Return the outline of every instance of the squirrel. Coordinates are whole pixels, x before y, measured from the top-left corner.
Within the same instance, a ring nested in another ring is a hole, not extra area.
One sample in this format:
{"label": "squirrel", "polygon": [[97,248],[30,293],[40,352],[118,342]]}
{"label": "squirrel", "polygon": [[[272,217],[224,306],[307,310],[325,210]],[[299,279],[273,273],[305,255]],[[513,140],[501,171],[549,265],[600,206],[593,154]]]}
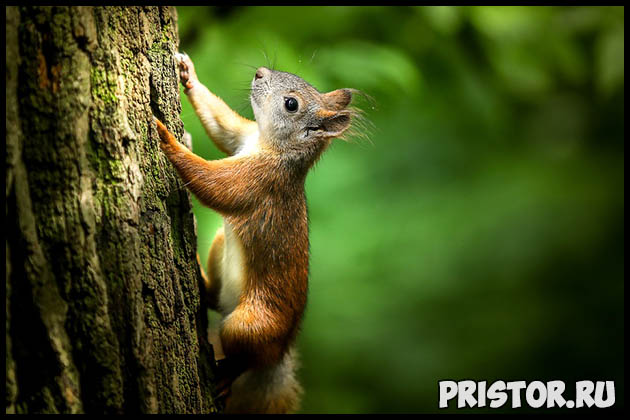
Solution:
{"label": "squirrel", "polygon": [[219,336],[225,358],[217,361],[219,398],[225,398],[225,413],[284,413],[298,411],[302,389],[294,374],[297,363],[294,343],[306,306],[309,271],[309,226],[304,183],[309,170],[335,138],[343,137],[359,111],[350,105],[355,89],[338,89],[324,94],[296,75],[263,67],[256,69],[252,82],[250,98],[255,122],[240,116],[199,81],[191,59],[185,54],[175,53],[175,59],[184,91],[210,138],[229,157],[210,161],[202,159],[176,140],[161,121],[154,118],[162,149],[189,190],[205,205],[223,215],[224,224],[215,235],[209,254],[207,275],[203,273],[207,304],[222,315]]}

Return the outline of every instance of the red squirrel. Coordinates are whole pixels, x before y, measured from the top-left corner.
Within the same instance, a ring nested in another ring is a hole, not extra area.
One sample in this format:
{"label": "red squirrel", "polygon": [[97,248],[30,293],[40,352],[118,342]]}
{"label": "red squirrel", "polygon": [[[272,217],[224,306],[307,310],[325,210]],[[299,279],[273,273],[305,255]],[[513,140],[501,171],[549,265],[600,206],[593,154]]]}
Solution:
{"label": "red squirrel", "polygon": [[225,358],[218,361],[220,395],[226,397],[225,412],[270,413],[296,412],[302,390],[295,376],[296,365],[294,343],[306,305],[309,269],[309,227],[304,183],[309,170],[334,139],[341,136],[347,131],[358,111],[350,105],[354,89],[340,89],[323,94],[296,75],[263,67],[257,69],[251,83],[251,100],[255,121],[244,119],[198,81],[192,61],[186,54],[175,54],[184,90],[208,134],[219,149],[229,155],[224,159],[209,161],[202,159],[176,140],[163,123],[156,119],[161,148],[174,166],[184,183],[200,202],[223,216],[224,225],[216,234],[209,253],[208,272],[205,277],[206,297],[210,307],[222,314],[219,336]]}

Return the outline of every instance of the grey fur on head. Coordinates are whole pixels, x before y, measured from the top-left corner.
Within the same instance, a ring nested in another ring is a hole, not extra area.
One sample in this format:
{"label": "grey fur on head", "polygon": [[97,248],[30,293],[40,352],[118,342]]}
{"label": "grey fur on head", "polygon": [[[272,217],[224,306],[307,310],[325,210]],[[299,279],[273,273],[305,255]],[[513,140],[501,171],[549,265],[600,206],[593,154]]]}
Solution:
{"label": "grey fur on head", "polygon": [[[251,87],[251,102],[254,114],[262,133],[269,137],[264,140],[284,149],[293,149],[310,142],[328,142],[334,138],[342,135],[350,126],[355,111],[347,108],[352,99],[352,89],[339,89],[323,94],[301,78],[293,74],[280,71],[271,70],[265,67],[260,67],[256,72]],[[293,109],[294,101],[297,101],[297,108]]]}

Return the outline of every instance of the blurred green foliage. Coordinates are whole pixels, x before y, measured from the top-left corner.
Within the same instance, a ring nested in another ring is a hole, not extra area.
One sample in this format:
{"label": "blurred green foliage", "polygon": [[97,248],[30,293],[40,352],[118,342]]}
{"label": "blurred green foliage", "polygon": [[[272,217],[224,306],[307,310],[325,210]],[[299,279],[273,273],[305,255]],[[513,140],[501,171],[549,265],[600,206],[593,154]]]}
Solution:
{"label": "blurred green foliage", "polygon": [[[574,380],[616,380],[617,408],[624,407],[624,367],[624,215],[624,12],[623,7],[228,7],[212,8],[180,7],[179,16],[180,49],[190,54],[202,82],[243,115],[252,119],[247,90],[256,66],[265,65],[298,74],[323,92],[342,87],[357,88],[374,97],[376,105],[361,103],[373,125],[369,141],[336,142],[307,178],[311,231],[311,276],[309,302],[299,343],[303,366],[300,375],[306,391],[303,406],[304,413],[409,412],[438,412],[438,380],[565,380],[570,398]],[[210,160],[224,157],[207,137],[188,101],[182,99],[185,128],[193,135],[195,152]],[[204,261],[221,218],[195,201],[199,238],[199,253]]]}

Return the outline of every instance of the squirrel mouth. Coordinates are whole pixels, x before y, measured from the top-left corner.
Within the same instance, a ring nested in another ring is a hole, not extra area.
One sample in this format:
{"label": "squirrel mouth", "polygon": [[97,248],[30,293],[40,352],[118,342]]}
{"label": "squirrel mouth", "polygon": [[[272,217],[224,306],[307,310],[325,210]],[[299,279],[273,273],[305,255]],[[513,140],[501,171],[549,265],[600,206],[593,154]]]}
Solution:
{"label": "squirrel mouth", "polygon": [[264,97],[267,92],[266,89],[265,90],[263,86],[253,84],[252,82],[252,85],[250,93],[250,97],[251,101],[257,105],[260,105],[260,99]]}

